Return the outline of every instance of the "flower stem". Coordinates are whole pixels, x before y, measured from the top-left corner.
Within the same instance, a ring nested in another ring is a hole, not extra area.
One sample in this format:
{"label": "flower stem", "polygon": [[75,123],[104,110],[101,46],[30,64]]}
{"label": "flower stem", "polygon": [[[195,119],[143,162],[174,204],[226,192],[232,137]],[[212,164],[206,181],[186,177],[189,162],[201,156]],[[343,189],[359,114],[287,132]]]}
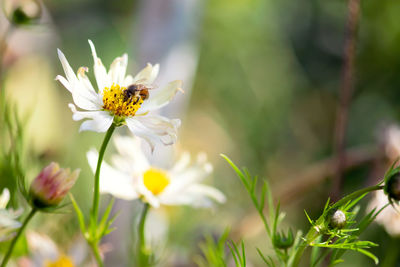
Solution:
{"label": "flower stem", "polygon": [[146,248],[145,231],[144,233],[145,223],[146,217],[150,207],[148,203],[144,203],[144,204],[143,208],[138,227],[138,243],[137,247],[138,251],[137,256],[138,263],[138,267],[143,267],[148,266],[148,253]]}
{"label": "flower stem", "polygon": [[100,252],[98,248],[98,243],[96,242],[90,242],[89,244],[95,257],[97,263],[99,267],[103,267],[104,266],[103,261],[100,255]]}
{"label": "flower stem", "polygon": [[94,179],[94,190],[93,203],[91,211],[90,224],[89,238],[87,238],[88,243],[90,246],[98,264],[100,267],[104,266],[102,259],[101,259],[98,247],[100,237],[97,236],[97,227],[98,215],[100,196],[100,170],[106,148],[116,127],[114,123],[113,123],[108,130],[105,136],[99,152],[99,155],[95,174]]}
{"label": "flower stem", "polygon": [[37,211],[37,209],[36,208],[32,208],[32,209],[28,216],[25,220],[22,225],[18,231],[16,236],[14,237],[2,262],[1,267],[5,267],[7,264],[12,254],[14,248],[19,238],[23,232],[29,222],[35,214]]}
{"label": "flower stem", "polygon": [[94,192],[93,203],[91,213],[92,221],[96,227],[97,221],[99,205],[100,195],[99,189],[100,183],[99,178],[100,174],[100,170],[104,155],[106,148],[113,133],[115,129],[115,125],[113,124],[112,124],[107,132],[105,136],[99,152],[99,154],[95,175],[94,180]]}
{"label": "flower stem", "polygon": [[[291,266],[298,266],[300,262],[302,256],[306,248],[321,235],[323,234],[318,230],[316,226],[322,225],[325,219],[326,212],[324,212],[310,229],[306,235],[303,242],[300,243],[293,261],[293,265],[292,263]],[[331,206],[328,210],[336,209],[350,201],[370,192],[383,189],[384,186],[378,184],[378,185],[367,187],[354,192],[344,197]]]}

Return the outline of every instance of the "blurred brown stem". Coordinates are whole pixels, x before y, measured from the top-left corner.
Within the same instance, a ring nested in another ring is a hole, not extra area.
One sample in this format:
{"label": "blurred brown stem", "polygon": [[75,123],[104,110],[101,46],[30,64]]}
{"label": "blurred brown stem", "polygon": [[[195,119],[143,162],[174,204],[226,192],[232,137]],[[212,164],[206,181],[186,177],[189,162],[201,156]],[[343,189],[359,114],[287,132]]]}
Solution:
{"label": "blurred brown stem", "polygon": [[335,127],[334,146],[334,150],[337,156],[336,169],[336,173],[333,182],[331,196],[333,200],[337,200],[340,197],[343,180],[343,173],[346,162],[345,145],[345,138],[347,127],[350,102],[354,89],[354,62],[356,47],[357,31],[360,13],[360,0],[348,0],[348,17],[345,40],[344,53],[344,63],[342,73],[342,78],[339,103],[337,109],[337,114]]}

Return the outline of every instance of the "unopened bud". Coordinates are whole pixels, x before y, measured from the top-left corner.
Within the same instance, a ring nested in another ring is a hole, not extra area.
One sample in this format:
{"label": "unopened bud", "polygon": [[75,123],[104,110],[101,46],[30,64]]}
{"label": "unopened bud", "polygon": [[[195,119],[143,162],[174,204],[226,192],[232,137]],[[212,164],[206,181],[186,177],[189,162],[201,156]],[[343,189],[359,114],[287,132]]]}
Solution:
{"label": "unopened bud", "polygon": [[294,239],[293,234],[291,230],[289,230],[287,235],[287,237],[283,231],[282,234],[278,233],[275,233],[273,237],[273,243],[274,247],[281,249],[286,249],[290,248],[293,244],[294,243]]}
{"label": "unopened bud", "polygon": [[48,166],[44,168],[31,184],[30,190],[30,194],[31,204],[38,208],[45,208],[55,206],[59,204],[75,183],[80,171],[76,170],[71,173],[70,169],[61,169],[57,163],[52,162]]}
{"label": "unopened bud", "polygon": [[344,212],[340,210],[336,210],[330,214],[329,223],[330,227],[339,229],[343,228],[346,224],[346,216]]}
{"label": "unopened bud", "polygon": [[389,199],[394,199],[392,200],[400,201],[400,173],[397,172],[388,178],[386,181],[384,189],[385,193],[389,196]]}

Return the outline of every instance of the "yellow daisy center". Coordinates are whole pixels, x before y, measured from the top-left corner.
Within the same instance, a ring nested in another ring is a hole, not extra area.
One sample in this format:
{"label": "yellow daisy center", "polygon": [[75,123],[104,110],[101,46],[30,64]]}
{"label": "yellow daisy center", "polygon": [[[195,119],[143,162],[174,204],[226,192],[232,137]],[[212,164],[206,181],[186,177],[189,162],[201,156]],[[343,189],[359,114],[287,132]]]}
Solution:
{"label": "yellow daisy center", "polygon": [[166,187],[170,182],[168,175],[165,171],[157,169],[151,168],[145,172],[143,177],[143,181],[146,188],[155,195],[157,195],[161,193]]}
{"label": "yellow daisy center", "polygon": [[55,261],[48,261],[45,263],[45,267],[75,267],[75,266],[72,261],[68,256],[62,255]]}
{"label": "yellow daisy center", "polygon": [[103,108],[109,111],[115,115],[124,117],[129,116],[134,116],[137,111],[140,107],[143,102],[142,97],[138,96],[131,95],[127,93],[127,87],[120,87],[119,85],[113,84],[110,88],[106,87],[103,91]]}

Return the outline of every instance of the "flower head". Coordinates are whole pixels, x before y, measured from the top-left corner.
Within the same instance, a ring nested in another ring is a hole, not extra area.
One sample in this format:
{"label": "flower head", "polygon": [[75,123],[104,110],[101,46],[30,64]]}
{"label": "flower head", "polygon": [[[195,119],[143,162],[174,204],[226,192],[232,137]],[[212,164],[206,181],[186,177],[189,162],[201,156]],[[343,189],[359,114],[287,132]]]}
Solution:
{"label": "flower head", "polygon": [[80,239],[75,240],[70,247],[67,254],[65,250],[58,247],[56,243],[46,235],[32,231],[28,231],[26,235],[30,255],[29,259],[26,259],[27,265],[32,266],[57,267],[66,267],[85,266],[84,261],[87,256],[87,247],[84,241]]}
{"label": "flower head", "polygon": [[80,171],[76,170],[71,173],[70,169],[61,169],[57,163],[52,162],[46,167],[42,170],[32,183],[30,187],[30,198],[33,205],[38,208],[43,208],[55,206],[59,204],[75,183],[78,177]]}
{"label": "flower head", "polygon": [[10,194],[9,189],[5,188],[0,196],[0,241],[6,240],[10,237],[10,233],[17,229],[21,226],[21,223],[14,219],[16,219],[21,214],[21,210],[17,211],[15,211],[11,209],[6,209],[6,207],[8,203],[10,198]]}
{"label": "flower head", "polygon": [[[153,84],[159,72],[159,64],[153,65],[149,64],[134,77],[126,74],[128,59],[127,53],[117,58],[112,63],[108,72],[98,57],[93,43],[89,39],[89,42],[94,60],[94,72],[97,84],[98,90],[96,91],[86,75],[88,68],[84,67],[79,68],[76,75],[64,55],[59,49],[58,54],[64,70],[66,78],[59,75],[56,77],[72,95],[75,104],[68,104],[73,113],[73,119],[77,121],[84,119],[88,119],[81,124],[80,131],[91,130],[89,131],[104,132],[114,123],[119,126],[126,124],[132,133],[144,139],[153,147],[156,142],[161,142],[165,144],[171,144],[176,141],[177,129],[180,125],[180,120],[176,119],[171,120],[165,117],[148,113],[167,105],[179,89],[181,91],[182,81],[171,81],[167,86],[162,89],[153,89]],[[86,111],[78,111],[76,107],[77,106]]]}
{"label": "flower head", "polygon": [[333,228],[341,229],[346,226],[347,221],[345,212],[344,212],[341,210],[333,210],[329,215],[329,226]]}
{"label": "flower head", "polygon": [[[199,154],[195,163],[190,164],[190,155],[185,152],[172,168],[166,169],[151,165],[141,149],[139,139],[132,137],[121,137],[117,136],[114,140],[119,154],[113,156],[113,167],[104,162],[102,168],[100,175],[100,193],[109,193],[119,198],[130,200],[139,198],[157,208],[160,204],[167,205],[178,205],[209,206],[213,200],[221,203],[225,201],[225,195],[218,190],[212,187],[201,184],[200,183],[212,170],[211,164],[207,162],[205,154]],[[98,153],[94,150],[90,150],[87,155],[89,163],[93,171],[95,170]]]}

